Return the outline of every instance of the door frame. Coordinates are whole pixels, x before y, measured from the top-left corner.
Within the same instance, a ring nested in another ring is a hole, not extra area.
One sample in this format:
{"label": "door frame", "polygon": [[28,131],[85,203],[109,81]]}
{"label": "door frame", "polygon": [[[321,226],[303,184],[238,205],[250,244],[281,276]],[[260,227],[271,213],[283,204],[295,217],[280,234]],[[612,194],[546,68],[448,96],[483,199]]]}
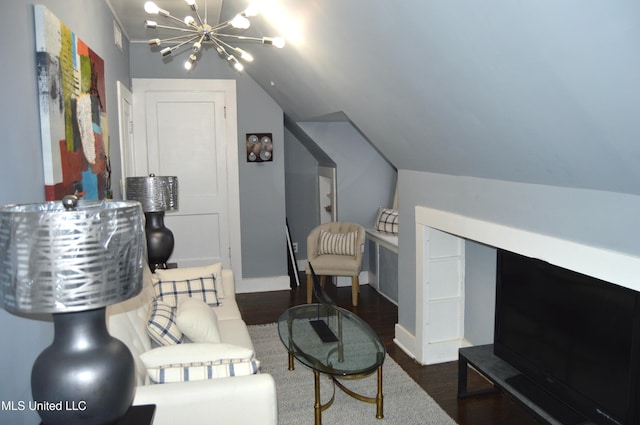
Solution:
{"label": "door frame", "polygon": [[118,112],[119,122],[119,131],[121,170],[121,178],[119,183],[123,199],[125,196],[125,181],[127,177],[133,176],[135,165],[135,152],[133,144],[134,143],[133,128],[133,94],[121,81],[117,81]]}
{"label": "door frame", "polygon": [[[226,153],[227,201],[229,233],[229,256],[231,267],[235,275],[236,280],[242,280],[242,260],[241,237],[239,179],[238,148],[237,111],[236,80],[182,79],[132,78],[132,85],[134,112],[134,136],[138,133],[137,129],[145,127],[145,116],[139,116],[140,111],[144,111],[144,96],[136,95],[151,87],[168,91],[216,91],[223,92],[225,100],[224,115]],[[134,138],[134,146],[144,147],[145,155],[134,155],[136,174],[141,175],[149,174],[146,151],[146,141],[136,142]],[[137,104],[142,101],[142,105]]]}

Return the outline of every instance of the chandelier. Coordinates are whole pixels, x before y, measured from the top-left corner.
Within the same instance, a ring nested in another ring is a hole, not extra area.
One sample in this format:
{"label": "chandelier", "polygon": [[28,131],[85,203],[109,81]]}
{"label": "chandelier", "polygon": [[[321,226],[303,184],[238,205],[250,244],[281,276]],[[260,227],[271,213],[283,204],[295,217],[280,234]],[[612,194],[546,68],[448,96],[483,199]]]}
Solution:
{"label": "chandelier", "polygon": [[188,15],[183,19],[173,16],[170,12],[159,7],[152,1],[147,1],[143,7],[148,14],[159,15],[169,20],[179,22],[181,26],[162,25],[150,20],[145,21],[146,29],[159,29],[175,31],[173,36],[164,39],[156,38],[149,40],[149,46],[167,46],[160,50],[162,57],[168,57],[176,51],[185,51],[190,45],[190,53],[184,65],[186,70],[191,70],[200,57],[204,45],[213,45],[219,55],[238,71],[242,71],[244,67],[240,60],[247,62],[253,62],[253,56],[248,52],[238,47],[233,46],[228,43],[232,40],[244,42],[259,42],[265,45],[281,48],[286,44],[282,37],[253,37],[240,35],[242,32],[250,27],[250,18],[258,15],[259,11],[257,4],[252,5],[229,20],[218,24],[211,25],[207,19],[207,5],[205,0],[204,7],[204,16],[201,15],[195,0],[185,0],[195,16]]}

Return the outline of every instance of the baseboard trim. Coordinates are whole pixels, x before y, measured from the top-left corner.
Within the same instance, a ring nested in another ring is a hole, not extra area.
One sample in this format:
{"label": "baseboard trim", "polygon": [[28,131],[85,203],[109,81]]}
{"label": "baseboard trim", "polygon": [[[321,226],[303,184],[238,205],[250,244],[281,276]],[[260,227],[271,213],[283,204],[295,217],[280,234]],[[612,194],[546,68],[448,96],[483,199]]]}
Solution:
{"label": "baseboard trim", "polygon": [[409,356],[413,359],[417,359],[416,353],[416,337],[404,328],[399,324],[395,324],[395,334],[394,343],[400,348]]}
{"label": "baseboard trim", "polygon": [[286,275],[284,276],[277,276],[261,278],[253,278],[237,280],[236,283],[236,293],[246,293],[263,292],[283,290],[290,290],[290,277]]}
{"label": "baseboard trim", "polygon": [[306,270],[307,260],[305,259],[298,259],[296,263],[300,272],[304,272]]}
{"label": "baseboard trim", "polygon": [[[337,276],[334,281],[337,287],[351,287],[352,283],[351,277],[347,276]],[[361,271],[359,275],[359,281],[360,285],[369,284],[369,273],[366,271]]]}

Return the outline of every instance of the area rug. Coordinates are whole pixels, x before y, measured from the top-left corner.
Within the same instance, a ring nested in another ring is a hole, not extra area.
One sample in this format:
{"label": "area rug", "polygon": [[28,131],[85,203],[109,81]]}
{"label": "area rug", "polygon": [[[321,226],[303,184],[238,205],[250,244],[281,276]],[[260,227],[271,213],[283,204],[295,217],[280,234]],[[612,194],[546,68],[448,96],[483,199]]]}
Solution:
{"label": "area rug", "polygon": [[[437,404],[391,357],[387,356],[383,365],[384,419],[375,419],[375,404],[365,403],[349,397],[336,387],[335,402],[322,415],[322,425],[358,425],[362,424],[399,425],[453,425],[457,424]],[[275,379],[278,399],[279,425],[298,425],[314,423],[314,382],[312,370],[296,361],[294,372],[288,370],[288,355],[278,335],[277,324],[249,326],[249,331],[255,347],[257,357],[261,363],[261,371],[272,375]],[[369,397],[375,397],[377,387],[376,374],[363,379],[342,381],[347,387],[356,392]],[[329,379],[323,376],[321,383],[322,404],[331,398],[333,385]]]}

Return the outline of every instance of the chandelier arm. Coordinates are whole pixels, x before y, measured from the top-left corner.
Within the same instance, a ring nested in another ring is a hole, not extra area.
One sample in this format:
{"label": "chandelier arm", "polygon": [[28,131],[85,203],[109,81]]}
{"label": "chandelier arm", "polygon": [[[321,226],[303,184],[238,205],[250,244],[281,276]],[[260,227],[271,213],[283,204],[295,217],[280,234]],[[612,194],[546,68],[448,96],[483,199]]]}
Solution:
{"label": "chandelier arm", "polygon": [[198,38],[193,35],[189,34],[183,34],[185,35],[181,35],[167,38],[163,39],[157,39],[162,43],[170,42],[183,39],[186,37],[190,37],[189,40],[196,38]]}
{"label": "chandelier arm", "polygon": [[182,28],[158,24],[156,27],[157,28],[167,29],[177,31],[183,32],[187,32],[192,34],[196,33],[199,34],[199,30],[190,27],[188,28]]}
{"label": "chandelier arm", "polygon": [[182,25],[186,25],[184,21],[184,20],[178,18],[170,14],[166,15],[161,15],[163,16],[174,20],[181,23]]}
{"label": "chandelier arm", "polygon": [[192,48],[192,52],[193,54],[197,53],[201,50],[202,44],[205,39],[206,36],[208,36],[204,33],[202,33],[197,41],[193,44]]}
{"label": "chandelier arm", "polygon": [[194,36],[176,45],[171,47],[171,52],[172,52],[195,40],[199,37],[198,36]]}
{"label": "chandelier arm", "polygon": [[205,15],[204,20],[202,17],[197,6],[197,4],[194,0],[194,3],[190,5],[191,10],[195,13],[200,26],[202,26],[206,25],[207,21],[207,12],[208,8],[207,5],[207,1],[205,0],[204,5],[205,11]]}
{"label": "chandelier arm", "polygon": [[213,27],[212,26],[212,31],[218,31],[232,26],[230,20],[227,21],[222,23],[221,23]]}
{"label": "chandelier arm", "polygon": [[262,42],[263,38],[254,37],[246,36],[241,36],[233,34],[217,33],[216,34],[217,37],[224,37],[233,38],[246,41],[258,41]]}
{"label": "chandelier arm", "polygon": [[215,37],[215,40],[221,45],[235,51],[235,48],[231,45],[222,40],[222,39]]}
{"label": "chandelier arm", "polygon": [[[213,44],[214,46],[219,47],[227,56],[228,54],[228,53],[224,47],[221,43],[221,40],[216,37],[215,35],[211,35],[206,42]],[[220,53],[220,52],[221,51],[217,52]]]}

